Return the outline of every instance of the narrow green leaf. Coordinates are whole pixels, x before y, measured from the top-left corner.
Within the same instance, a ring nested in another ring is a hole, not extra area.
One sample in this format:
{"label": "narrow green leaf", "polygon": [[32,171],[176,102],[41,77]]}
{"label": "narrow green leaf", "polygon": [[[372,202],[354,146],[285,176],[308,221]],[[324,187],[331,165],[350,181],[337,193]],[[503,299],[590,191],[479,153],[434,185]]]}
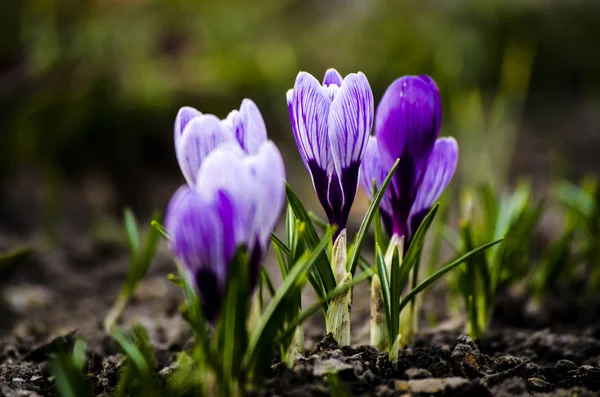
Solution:
{"label": "narrow green leaf", "polygon": [[[319,241],[319,239],[313,224],[307,211],[297,196],[292,189],[289,184],[286,184],[286,194],[289,204],[293,210],[295,217],[306,225],[306,239],[309,249],[316,247]],[[315,268],[315,279],[320,285],[322,291],[327,292],[335,288],[336,284],[335,278],[325,251],[318,257]]]}
{"label": "narrow green leaf", "polygon": [[390,289],[390,285],[387,267],[384,257],[379,246],[376,246],[377,268],[377,273],[379,277],[384,304],[386,321],[388,341],[393,340],[393,331],[394,321],[392,318],[392,309],[393,305],[392,300],[398,300],[399,297],[392,295],[392,291]]}
{"label": "narrow green leaf", "polygon": [[166,241],[170,240],[170,238],[167,231],[165,227],[156,220],[152,220],[151,222],[151,226],[158,231],[158,232]]}
{"label": "narrow green leaf", "polygon": [[362,272],[353,278],[351,283],[338,286],[324,297],[313,303],[296,318],[289,323],[285,331],[278,336],[277,340],[285,339],[295,332],[296,327],[303,323],[307,319],[320,309],[328,302],[332,299],[346,292],[358,284],[372,277],[376,272],[371,267],[370,271]]}
{"label": "narrow green leaf", "polygon": [[74,344],[73,348],[72,359],[75,366],[79,371],[83,371],[85,366],[86,358],[87,343],[82,339],[77,339]]}
{"label": "narrow green leaf", "polygon": [[472,251],[465,254],[443,267],[423,281],[415,288],[406,294],[406,295],[400,304],[400,311],[418,294],[429,287],[436,281],[468,259],[470,257],[496,244],[500,243],[503,239],[499,239],[497,240],[480,246]]}
{"label": "narrow green leaf", "polygon": [[397,337],[400,327],[400,314],[399,309],[400,299],[410,273],[410,268],[413,267],[408,261],[404,261],[400,262],[399,251],[403,247],[395,246],[392,253],[392,259],[390,269],[391,278],[390,287],[390,294],[391,298],[390,305],[390,317],[391,321],[390,328],[390,333],[388,337],[388,343],[391,344]]}
{"label": "narrow green leaf", "polygon": [[408,266],[413,267],[421,252],[425,243],[426,234],[430,227],[439,208],[440,203],[436,203],[431,209],[421,223],[413,237],[413,238],[403,259],[403,263],[406,262]]}
{"label": "narrow green leaf", "polygon": [[260,361],[260,357],[271,353],[273,347],[272,342],[281,324],[273,323],[276,318],[275,314],[281,309],[281,304],[286,302],[289,295],[301,282],[301,280],[316,262],[326,248],[334,233],[335,228],[331,228],[322,239],[310,252],[306,252],[297,263],[292,266],[288,275],[263,313],[258,323],[255,327],[251,334],[247,350],[243,360],[243,367],[253,373]]}
{"label": "narrow green leaf", "polygon": [[275,295],[276,291],[274,287],[274,285],[268,273],[264,267],[261,267],[260,274],[262,280],[264,284],[265,284],[270,295],[272,297]]}
{"label": "narrow green leaf", "polygon": [[122,331],[120,327],[114,326],[111,330],[111,334],[113,338],[114,338],[130,360],[133,362],[138,369],[139,373],[144,377],[151,377],[150,371],[150,367],[147,362],[143,354],[140,350],[126,334]]}
{"label": "narrow green leaf", "polygon": [[278,247],[285,255],[289,255],[290,254],[290,250],[289,249],[283,241],[273,233],[271,235],[271,241],[273,245]]}
{"label": "narrow green leaf", "polygon": [[348,263],[348,268],[352,275],[355,274],[362,248],[366,239],[370,225],[379,207],[379,205],[390,183],[394,173],[401,159],[397,159],[377,192],[374,196],[370,204],[366,214],[359,228],[359,230],[352,245],[350,257]]}
{"label": "narrow green leaf", "polygon": [[136,219],[134,213],[130,209],[126,209],[124,213],[124,217],[125,229],[129,247],[131,257],[134,258],[133,262],[136,262],[139,254],[139,250],[140,240],[138,228]]}
{"label": "narrow green leaf", "polygon": [[[137,273],[135,278],[138,283],[145,275],[156,253],[157,248],[160,235],[156,228],[149,228],[144,247],[141,257],[139,259],[139,264],[137,268]],[[155,211],[153,215],[153,221],[157,221],[160,217],[160,212]]]}

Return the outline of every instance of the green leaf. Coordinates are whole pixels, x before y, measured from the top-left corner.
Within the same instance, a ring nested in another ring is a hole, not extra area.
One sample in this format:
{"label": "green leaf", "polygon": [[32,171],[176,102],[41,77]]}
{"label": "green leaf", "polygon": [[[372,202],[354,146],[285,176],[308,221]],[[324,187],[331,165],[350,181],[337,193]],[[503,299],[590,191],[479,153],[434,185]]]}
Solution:
{"label": "green leaf", "polygon": [[86,361],[86,357],[87,343],[82,339],[77,339],[74,344],[73,348],[72,359],[74,365],[79,371],[83,371]]}
{"label": "green leaf", "polygon": [[347,292],[347,291],[363,281],[367,280],[377,273],[371,268],[369,271],[363,272],[352,278],[352,283],[343,284],[337,287],[322,298],[312,304],[297,317],[290,322],[284,332],[281,333],[277,339],[277,341],[288,337],[294,333],[297,326],[298,326],[320,309],[328,302],[338,296]]}
{"label": "green leaf", "polygon": [[116,396],[140,395],[149,396],[160,396],[160,386],[156,374],[156,362],[154,358],[152,345],[150,343],[146,330],[139,325],[134,327],[133,332],[134,335],[133,340],[124,333],[119,327],[115,326],[110,331],[112,336],[117,342],[126,355],[126,359],[121,373],[121,377],[115,391]]}
{"label": "green leaf", "polygon": [[[286,195],[290,206],[293,210],[295,217],[306,225],[306,230],[305,239],[309,249],[312,249],[318,245],[319,239],[313,224],[307,211],[295,193],[294,193],[289,184],[286,184]],[[324,296],[328,292],[336,287],[336,281],[326,254],[327,253],[323,251],[317,260],[314,273],[317,284],[318,283],[320,291],[316,291],[320,296]]]}
{"label": "green leaf", "polygon": [[443,267],[423,281],[415,288],[406,294],[406,295],[400,304],[399,312],[417,295],[429,287],[440,278],[461,264],[473,255],[477,254],[482,251],[501,242],[504,239],[498,239],[498,240],[482,245],[472,251],[465,254]]}
{"label": "green leaf", "polygon": [[283,241],[273,233],[271,235],[271,241],[273,245],[278,247],[285,255],[289,255],[290,251]]}
{"label": "green leaf", "polygon": [[[309,252],[305,252],[299,261],[291,267],[288,275],[266,308],[250,336],[249,343],[243,361],[243,368],[256,376],[261,373],[265,362],[274,349],[273,342],[278,332],[282,329],[285,318],[281,313],[286,311],[285,305],[288,301],[290,294],[294,294],[297,287],[301,287],[302,279],[317,261],[333,236],[335,228],[333,228],[328,231],[320,242]],[[294,310],[297,308],[286,308],[289,310]]]}
{"label": "green leaf", "polygon": [[[85,342],[78,340],[74,346],[74,350],[72,354],[67,353],[63,345],[60,347],[58,352],[52,354],[48,363],[49,369],[54,378],[54,383],[58,392],[61,397],[92,397],[92,388],[88,380],[84,375],[82,371],[85,361]],[[83,360],[81,351],[83,347]]]}
{"label": "green leaf", "polygon": [[[138,261],[137,271],[135,277],[136,282],[138,282],[145,276],[148,269],[156,253],[157,248],[160,235],[156,228],[151,227],[148,231],[145,242],[144,248],[140,257]],[[153,221],[157,221],[160,217],[160,212],[155,211],[153,215]]]}
{"label": "green leaf", "polygon": [[260,275],[263,282],[266,285],[270,295],[272,297],[275,295],[276,291],[274,287],[274,285],[268,273],[264,267],[261,267],[260,271]]}
{"label": "green leaf", "polygon": [[403,290],[408,280],[411,268],[413,267],[415,262],[411,263],[403,260],[400,262],[399,250],[404,248],[400,245],[395,245],[393,249],[390,270],[391,279],[390,286],[391,301],[390,302],[390,317],[391,321],[390,328],[390,333],[388,337],[388,344],[391,345],[398,335],[400,327],[400,316],[399,305]]}
{"label": "green leaf", "polygon": [[404,263],[412,269],[418,258],[422,250],[424,245],[427,232],[431,226],[432,223],[439,208],[440,203],[436,203],[431,209],[421,223],[418,228],[411,241],[405,256],[402,261],[404,267]]}
{"label": "green leaf", "polygon": [[218,343],[217,351],[220,355],[222,364],[222,377],[221,393],[228,396],[233,390],[237,390],[236,383],[241,371],[240,364],[247,342],[247,333],[246,322],[249,312],[250,285],[248,272],[249,266],[249,260],[245,249],[239,249],[233,260],[227,279],[225,297],[216,332]]}
{"label": "green leaf", "polygon": [[352,245],[350,257],[348,263],[348,269],[354,276],[356,269],[363,245],[366,239],[370,225],[379,207],[379,205],[384,195],[396,169],[399,163],[400,159],[397,159],[377,192],[374,196],[370,204],[366,214],[359,228],[359,230]]}
{"label": "green leaf", "polygon": [[136,264],[139,253],[140,238],[136,219],[134,213],[130,209],[126,209],[124,213],[124,217],[125,229],[128,243],[130,251],[131,262]]}
{"label": "green leaf", "polygon": [[154,221],[151,221],[151,225],[165,240],[169,241],[171,239],[170,238],[167,231],[165,227],[157,221],[156,220],[152,220]]}
{"label": "green leaf", "polygon": [[[376,246],[376,251],[377,273],[379,277],[384,304],[388,338],[388,341],[393,340],[394,331],[393,333],[394,320],[392,318],[392,300],[399,300],[399,297],[395,296],[392,298],[392,292],[390,289],[390,284],[388,274],[387,265],[383,255],[379,246]],[[394,271],[392,268],[392,274]]]}

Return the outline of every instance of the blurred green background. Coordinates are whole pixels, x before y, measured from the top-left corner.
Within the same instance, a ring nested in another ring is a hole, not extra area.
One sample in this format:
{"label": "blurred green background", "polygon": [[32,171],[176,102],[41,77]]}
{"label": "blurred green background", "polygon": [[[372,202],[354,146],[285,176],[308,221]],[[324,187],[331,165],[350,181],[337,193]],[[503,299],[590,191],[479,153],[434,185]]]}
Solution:
{"label": "blurred green background", "polygon": [[300,69],[320,77],[331,66],[345,74],[361,70],[368,76],[377,102],[391,81],[404,74],[430,74],[441,88],[444,107],[442,134],[457,136],[461,149],[459,181],[491,180],[500,185],[521,175],[530,175],[541,185],[554,176],[574,178],[599,171],[596,153],[600,147],[600,51],[600,2],[527,0],[331,1],[265,0],[254,1],[130,0],[4,0],[0,16],[0,177],[3,200],[26,199],[30,191],[17,182],[25,175],[34,175],[27,186],[39,186],[49,206],[59,201],[65,185],[74,186],[74,194],[83,194],[80,185],[98,179],[114,190],[111,208],[120,213],[122,205],[129,204],[148,214],[153,206],[163,206],[176,185],[182,182],[173,153],[172,127],[178,107],[189,105],[223,118],[246,97],[252,98],[262,111],[271,137],[282,149],[292,184],[298,178],[308,181],[296,151],[288,119],[285,94]]}

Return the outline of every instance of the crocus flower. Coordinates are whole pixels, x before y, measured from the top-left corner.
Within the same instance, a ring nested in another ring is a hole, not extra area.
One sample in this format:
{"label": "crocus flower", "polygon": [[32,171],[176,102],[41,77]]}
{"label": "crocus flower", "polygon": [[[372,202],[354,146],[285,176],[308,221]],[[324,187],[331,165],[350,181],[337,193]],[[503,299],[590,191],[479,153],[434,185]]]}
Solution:
{"label": "crocus flower", "polygon": [[331,224],[336,224],[340,231],[346,227],[348,215],[356,194],[360,166],[366,149],[368,136],[372,127],[374,110],[373,96],[367,79],[363,73],[349,74],[343,79],[335,69],[329,69],[326,73],[322,85],[311,75],[305,72],[299,72],[293,89],[287,91],[287,100],[293,132],[303,161],[312,178],[313,186]]}
{"label": "crocus flower", "polygon": [[405,76],[394,81],[386,91],[377,109],[375,125],[375,136],[370,138],[366,155],[362,167],[361,184],[365,192],[372,197],[373,191],[373,179],[379,187],[396,160],[400,157],[400,162],[385,196],[380,206],[383,224],[389,233],[406,238],[409,242],[421,222],[450,181],[456,169],[458,158],[458,146],[454,138],[438,138],[442,114],[440,94],[435,82],[429,76]]}
{"label": "crocus flower", "polygon": [[208,319],[214,321],[219,311],[229,268],[235,252],[242,245],[250,254],[250,267],[249,272],[251,287],[255,286],[258,275],[259,266],[268,246],[270,235],[276,224],[284,204],[285,172],[283,160],[278,149],[271,141],[267,141],[265,125],[259,110],[253,102],[245,99],[239,111],[235,110],[223,121],[212,115],[204,115],[189,106],[179,110],[175,124],[175,145],[178,161],[187,183],[174,194],[167,209],[165,222],[170,238],[171,249],[197,287]]}
{"label": "crocus flower", "polygon": [[261,114],[255,103],[249,99],[244,99],[239,110],[233,110],[223,121],[211,114],[204,114],[192,107],[182,107],[177,114],[174,129],[174,139],[176,155],[182,172],[189,186],[193,186],[196,180],[196,176],[202,162],[209,153],[222,144],[236,141],[247,154],[255,154],[259,148],[267,139],[267,134],[265,124]]}
{"label": "crocus flower", "polygon": [[256,283],[260,263],[266,251],[271,233],[275,227],[284,203],[285,173],[283,160],[277,148],[270,140],[261,145],[256,154],[248,155],[236,144],[223,145],[211,152],[204,160],[197,174],[197,180],[193,188],[183,185],[172,198],[166,212],[166,227],[170,237],[171,249],[187,270],[190,277],[196,284],[205,308],[207,318],[214,320],[219,310],[230,263],[237,248],[244,245],[250,254],[250,280],[253,288]]}

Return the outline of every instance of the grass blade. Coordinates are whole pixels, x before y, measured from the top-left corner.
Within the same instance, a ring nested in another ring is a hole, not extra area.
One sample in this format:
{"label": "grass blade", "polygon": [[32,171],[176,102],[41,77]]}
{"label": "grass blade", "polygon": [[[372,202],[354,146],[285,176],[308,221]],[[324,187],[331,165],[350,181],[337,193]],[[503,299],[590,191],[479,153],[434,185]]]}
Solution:
{"label": "grass blade", "polygon": [[412,290],[408,292],[400,304],[400,311],[418,294],[429,287],[436,281],[471,257],[490,247],[500,243],[504,239],[498,239],[498,240],[482,245],[472,251],[465,254],[440,269],[422,282]]}

